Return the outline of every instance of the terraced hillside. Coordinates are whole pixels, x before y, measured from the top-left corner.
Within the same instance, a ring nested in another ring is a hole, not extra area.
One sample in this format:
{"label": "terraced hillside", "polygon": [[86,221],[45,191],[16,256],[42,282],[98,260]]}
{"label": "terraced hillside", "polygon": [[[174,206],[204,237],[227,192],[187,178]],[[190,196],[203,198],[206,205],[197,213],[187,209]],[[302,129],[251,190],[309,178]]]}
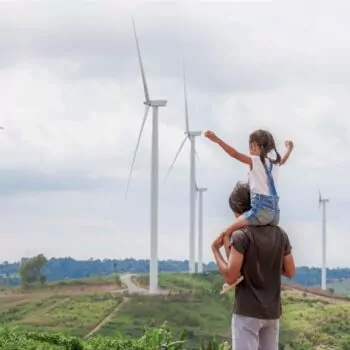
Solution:
{"label": "terraced hillside", "polygon": [[[160,275],[159,282],[165,293],[157,296],[125,294],[125,288],[118,278],[114,277],[63,282],[30,291],[4,290],[0,292],[0,321],[19,326],[28,330],[37,330],[58,331],[68,335],[92,338],[96,335],[113,336],[118,333],[135,338],[142,336],[145,327],[157,327],[166,322],[177,340],[184,329],[187,333],[188,347],[197,348],[202,341],[214,336],[219,340],[229,340],[232,302],[234,295],[219,295],[222,282],[221,277],[214,273],[192,276],[181,273],[166,273]],[[285,287],[283,294],[284,310],[281,331],[281,343],[288,349],[316,349],[320,346],[330,349],[350,349],[350,301],[315,295],[304,290]],[[142,288],[148,284],[148,276],[134,276],[134,282]]]}

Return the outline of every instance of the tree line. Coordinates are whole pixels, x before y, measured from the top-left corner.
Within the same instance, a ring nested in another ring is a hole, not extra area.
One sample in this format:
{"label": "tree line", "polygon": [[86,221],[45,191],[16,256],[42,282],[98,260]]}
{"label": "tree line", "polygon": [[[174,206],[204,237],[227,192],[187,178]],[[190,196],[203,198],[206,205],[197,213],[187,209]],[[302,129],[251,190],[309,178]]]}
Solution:
{"label": "tree line", "polygon": [[[52,258],[48,259],[43,254],[30,258],[22,258],[20,262],[10,263],[6,261],[0,264],[0,285],[17,285],[22,283],[44,283],[47,281],[53,281],[109,275],[117,273],[148,273],[149,269],[149,260],[143,259],[100,259],[76,260],[70,257],[64,258]],[[293,283],[308,286],[319,285],[321,282],[321,268],[307,267],[297,267],[296,276],[293,280]],[[163,260],[159,261],[159,272],[181,272],[188,271],[189,265],[188,260]],[[327,269],[327,277],[329,282],[338,281],[350,278],[350,268],[337,268],[335,269]],[[204,265],[204,271],[212,271],[217,269],[215,263],[211,262]]]}

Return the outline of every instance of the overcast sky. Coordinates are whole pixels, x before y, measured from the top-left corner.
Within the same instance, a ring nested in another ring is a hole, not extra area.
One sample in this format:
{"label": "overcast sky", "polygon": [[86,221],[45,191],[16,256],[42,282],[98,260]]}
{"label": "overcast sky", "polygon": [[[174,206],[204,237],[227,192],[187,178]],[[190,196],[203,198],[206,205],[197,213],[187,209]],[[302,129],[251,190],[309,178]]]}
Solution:
{"label": "overcast sky", "polygon": [[[211,129],[242,152],[248,152],[248,135],[256,128],[268,128],[274,135],[283,154],[285,138],[295,140],[295,150],[288,163],[280,172],[281,225],[289,233],[297,265],[321,265],[321,212],[318,206],[318,189],[331,200],[328,206],[328,260],[330,266],[350,266],[350,232],[347,220],[350,210],[348,175],[350,171],[349,138],[350,41],[349,2],[296,1],[197,1],[104,1],[54,0],[37,2],[16,0],[0,3],[0,123],[6,127],[0,134],[0,193],[1,233],[0,260],[13,260],[39,253],[49,256],[71,256],[77,258],[149,258],[149,249],[151,117],[146,124],[127,201],[124,197],[128,173],[142,118],[144,97],[131,20],[134,15],[151,98],[167,98],[168,106],[159,110],[160,178],[159,244],[160,258],[188,259],[189,205],[189,144],[183,151],[166,183],[163,179],[183,138],[185,126],[181,59],[186,61],[190,125],[195,130]],[[233,219],[227,204],[230,192],[237,180],[246,180],[248,169],[228,157],[215,145],[202,137],[197,139],[198,160],[197,173],[198,184],[209,188],[204,197],[204,258],[211,261],[210,242]]]}

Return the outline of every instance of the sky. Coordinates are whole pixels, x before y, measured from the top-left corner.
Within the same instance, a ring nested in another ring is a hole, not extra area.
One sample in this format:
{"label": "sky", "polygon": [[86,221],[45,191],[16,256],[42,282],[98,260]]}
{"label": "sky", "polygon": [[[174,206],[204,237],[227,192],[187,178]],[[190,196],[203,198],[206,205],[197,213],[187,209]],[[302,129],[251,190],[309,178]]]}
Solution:
{"label": "sky", "polygon": [[[284,139],[294,140],[295,149],[287,164],[281,168],[278,186],[281,199],[281,225],[289,235],[297,265],[320,266],[322,229],[318,195],[319,188],[330,201],[327,207],[327,260],[330,267],[350,267],[350,243],[347,216],[350,211],[349,187],[347,175],[350,171],[349,139],[350,127],[348,96],[350,85],[350,25],[348,20],[349,2],[303,1],[105,1],[53,0],[46,2],[17,0],[0,3],[0,124],[6,128],[0,132],[0,238],[0,260],[12,261],[44,252],[48,257],[101,258],[149,258],[151,121],[150,114],[143,134],[127,199],[125,194],[128,175],[144,109],[144,96],[132,25],[134,17],[151,99],[167,99],[169,105],[159,110],[159,180],[159,259],[189,259],[189,144],[185,147],[166,182],[164,177],[184,137],[185,125],[182,68],[182,60],[186,67],[190,128],[196,131],[213,130],[224,140],[242,152],[248,152],[248,136],[255,129],[266,128],[274,134],[280,153],[284,153]],[[204,261],[212,260],[210,243],[234,218],[228,206],[228,196],[237,181],[246,180],[248,170],[202,136],[196,139],[197,153],[197,184],[209,188],[204,195]]]}

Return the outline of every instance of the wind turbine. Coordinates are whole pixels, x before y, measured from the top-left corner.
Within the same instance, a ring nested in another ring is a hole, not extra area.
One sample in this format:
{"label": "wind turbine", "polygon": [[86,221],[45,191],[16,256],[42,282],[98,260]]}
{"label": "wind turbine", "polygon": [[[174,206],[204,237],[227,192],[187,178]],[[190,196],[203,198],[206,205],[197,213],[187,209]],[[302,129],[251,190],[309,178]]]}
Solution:
{"label": "wind turbine", "polygon": [[190,218],[189,241],[189,273],[195,273],[195,214],[196,180],[195,157],[196,157],[195,140],[196,137],[201,135],[201,131],[191,131],[189,127],[188,107],[187,102],[186,79],[184,65],[183,67],[184,90],[185,110],[185,120],[186,124],[185,137],[180,146],[178,150],[165,178],[166,179],[170,173],[179,155],[187,140],[189,140],[190,144],[190,180],[189,184],[190,196]]}
{"label": "wind turbine", "polygon": [[203,193],[207,191],[207,188],[202,188],[204,187],[198,188],[197,186],[196,190],[199,194],[199,200],[198,221],[198,259],[197,272],[199,273],[203,273]]}
{"label": "wind turbine", "polygon": [[319,192],[319,206],[320,208],[322,204],[323,213],[322,211],[322,267],[321,286],[322,290],[326,290],[326,204],[331,200],[322,198],[320,190]]}
{"label": "wind turbine", "polygon": [[149,291],[151,295],[157,293],[158,287],[158,210],[159,188],[159,180],[158,173],[159,175],[158,154],[158,108],[167,106],[167,100],[151,100],[150,98],[141,56],[134,19],[133,21],[133,26],[137,50],[141,72],[145,98],[145,110],[133,158],[129,175],[126,194],[128,193],[132,173],[140,141],[150,107],[153,109],[152,122],[152,145],[151,168],[151,204],[150,208],[151,212],[150,227],[150,276]]}

